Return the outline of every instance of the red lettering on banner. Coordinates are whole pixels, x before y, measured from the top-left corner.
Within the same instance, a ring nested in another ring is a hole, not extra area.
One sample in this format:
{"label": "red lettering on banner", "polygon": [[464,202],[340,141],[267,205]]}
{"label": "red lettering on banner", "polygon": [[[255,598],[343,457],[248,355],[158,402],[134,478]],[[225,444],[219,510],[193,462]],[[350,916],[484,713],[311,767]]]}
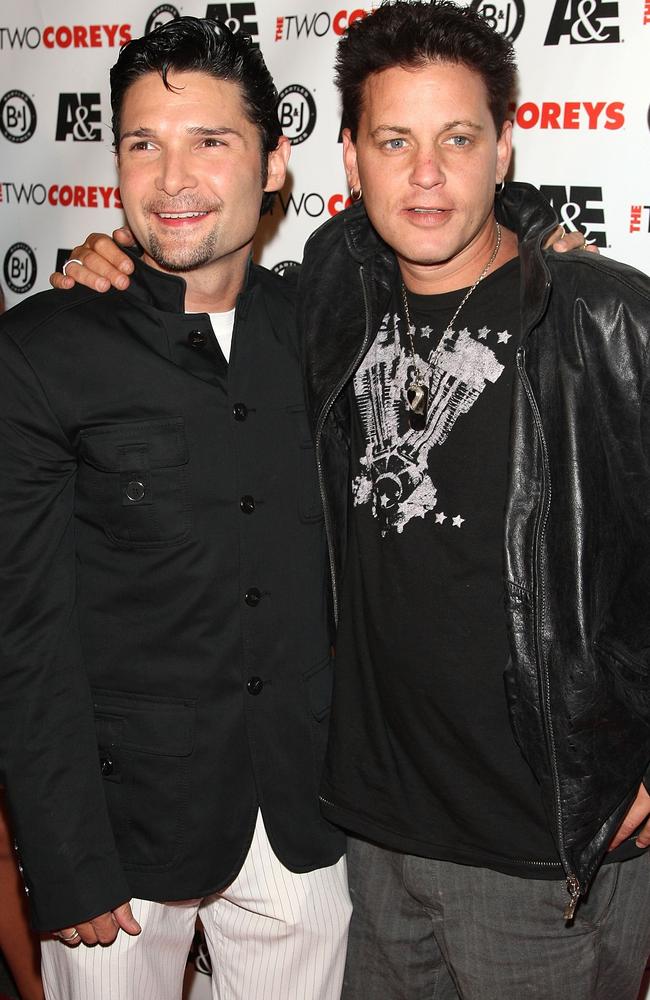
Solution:
{"label": "red lettering on banner", "polygon": [[589,102],[585,102],[584,106],[588,116],[589,124],[589,129],[595,129],[597,126],[598,118],[602,113],[605,108],[605,102],[599,102],[595,105]]}
{"label": "red lettering on banner", "polygon": [[278,16],[276,19],[275,41],[280,41],[283,37],[284,21],[284,17]]}
{"label": "red lettering on banner", "polygon": [[644,19],[644,25],[650,24],[650,0],[645,0]]}
{"label": "red lettering on banner", "polygon": [[537,105],[527,101],[527,103],[520,105],[517,109],[515,117],[515,121],[518,126],[525,129],[531,128],[535,126],[539,120],[540,113]]}
{"label": "red lettering on banner", "polygon": [[[522,129],[530,129],[538,126],[543,129],[555,129],[576,130],[582,128],[593,130],[600,126],[610,130],[620,129],[625,123],[624,102],[616,101],[608,103],[601,101],[596,103],[588,102],[569,101],[562,104],[555,102],[543,102],[539,105],[533,102],[526,102],[513,109],[514,113],[514,123]],[[606,112],[604,120],[601,115]]]}
{"label": "red lettering on banner", "polygon": [[625,123],[624,108],[624,102],[620,101],[610,103],[607,107],[607,120],[605,123],[605,128],[609,130],[616,130],[622,128]]}
{"label": "red lettering on banner", "polygon": [[541,121],[540,123],[542,128],[560,128],[559,117],[561,109],[560,104],[549,102],[547,102],[542,105],[541,114]]}
{"label": "red lettering on banner", "polygon": [[641,221],[642,205],[632,205],[630,211],[630,220],[629,233],[640,232],[641,228]]}
{"label": "red lettering on banner", "polygon": [[581,107],[580,102],[567,102],[564,107],[564,114],[563,127],[566,129],[576,129],[580,128],[580,111]]}
{"label": "red lettering on banner", "polygon": [[[101,207],[122,209],[122,205],[118,188],[91,185],[87,186],[81,185],[51,185],[47,193],[47,199],[50,205],[62,207],[93,208]],[[2,196],[2,189],[0,185],[0,201]],[[102,201],[100,205],[98,193]],[[36,201],[37,205],[43,203]]]}
{"label": "red lettering on banner", "polygon": [[89,26],[81,25],[75,25],[71,27],[63,25],[58,27],[48,26],[43,30],[42,39],[43,45],[48,48],[67,48],[72,46],[76,48],[101,47],[105,44],[111,47],[122,45],[131,40],[131,26],[127,24],[102,25],[94,24]]}
{"label": "red lettering on banner", "polygon": [[344,198],[343,194],[334,194],[329,199],[327,205],[328,211],[331,217],[335,215],[342,211],[342,210],[351,206],[352,202],[350,197]]}
{"label": "red lettering on banner", "polygon": [[337,35],[342,36],[350,25],[356,21],[366,16],[367,12],[361,9],[357,9],[350,12],[349,18],[346,10],[339,11],[332,19],[332,28]]}

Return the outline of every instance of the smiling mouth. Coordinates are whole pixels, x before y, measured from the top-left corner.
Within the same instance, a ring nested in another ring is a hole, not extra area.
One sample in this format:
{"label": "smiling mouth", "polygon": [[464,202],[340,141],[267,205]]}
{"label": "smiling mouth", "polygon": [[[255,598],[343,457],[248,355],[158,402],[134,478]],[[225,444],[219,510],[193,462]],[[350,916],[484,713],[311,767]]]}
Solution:
{"label": "smiling mouth", "polygon": [[185,219],[200,218],[211,214],[207,211],[197,211],[193,212],[188,212],[166,213],[160,212],[156,213],[160,218],[173,220],[178,219]]}

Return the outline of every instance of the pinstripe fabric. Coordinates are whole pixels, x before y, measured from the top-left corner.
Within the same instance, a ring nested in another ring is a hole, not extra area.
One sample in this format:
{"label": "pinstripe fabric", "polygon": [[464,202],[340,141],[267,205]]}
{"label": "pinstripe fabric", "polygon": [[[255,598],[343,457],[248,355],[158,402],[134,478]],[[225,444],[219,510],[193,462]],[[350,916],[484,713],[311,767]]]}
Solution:
{"label": "pinstripe fabric", "polygon": [[254,836],[245,862],[236,880],[220,894],[192,903],[164,904],[134,899],[131,905],[143,932],[135,938],[120,931],[112,946],[68,948],[57,940],[43,941],[42,968],[46,1000],[180,1000],[186,959],[194,932],[196,914],[200,913],[213,966],[212,988],[214,1000],[338,1000],[341,993],[350,908],[344,857],[331,867],[304,874],[292,874],[275,858],[259,813]]}
{"label": "pinstripe fabric", "polygon": [[338,1000],[341,990],[351,906],[348,895],[345,858],[331,867],[304,874],[290,873],[276,858],[268,840],[262,819],[259,813],[255,833],[245,864],[235,881],[223,892],[204,901],[200,913],[213,966],[213,997],[217,1000],[330,1000]]}

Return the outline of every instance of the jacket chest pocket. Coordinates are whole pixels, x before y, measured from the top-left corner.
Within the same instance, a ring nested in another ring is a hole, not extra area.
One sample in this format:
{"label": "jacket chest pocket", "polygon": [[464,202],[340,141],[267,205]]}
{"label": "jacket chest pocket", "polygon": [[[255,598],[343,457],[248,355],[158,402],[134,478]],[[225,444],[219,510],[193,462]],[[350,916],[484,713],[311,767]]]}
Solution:
{"label": "jacket chest pocket", "polygon": [[79,514],[93,520],[98,518],[105,533],[116,545],[128,548],[154,547],[177,544],[189,535],[191,514],[187,482],[188,449],[186,443],[183,417],[101,425],[81,432],[78,483]]}

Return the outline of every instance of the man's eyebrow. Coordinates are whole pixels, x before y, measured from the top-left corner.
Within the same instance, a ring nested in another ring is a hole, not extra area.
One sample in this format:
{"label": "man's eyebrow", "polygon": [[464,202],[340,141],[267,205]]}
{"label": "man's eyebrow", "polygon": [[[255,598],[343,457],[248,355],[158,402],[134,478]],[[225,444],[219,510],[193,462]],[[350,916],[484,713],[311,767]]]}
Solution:
{"label": "man's eyebrow", "polygon": [[[242,136],[236,129],[225,126],[191,126],[186,129],[187,134],[206,137],[230,135]],[[157,135],[155,129],[147,127],[141,127],[122,133],[120,138],[120,142],[128,138],[149,139]]]}
{"label": "man's eyebrow", "polygon": [[187,128],[187,133],[191,135],[205,136],[205,137],[225,135],[233,135],[241,137],[241,133],[237,130],[233,128],[225,126],[193,126]]}
{"label": "man's eyebrow", "polygon": [[394,125],[386,124],[377,126],[370,134],[373,137],[378,137],[385,133],[389,133],[399,135],[410,135],[412,130],[410,128]]}
{"label": "man's eyebrow", "polygon": [[[389,133],[394,135],[405,136],[409,135],[413,132],[410,128],[396,125],[386,124],[378,126],[370,133],[371,137],[379,137],[383,134]],[[455,120],[444,123],[441,127],[439,131],[448,131],[460,127],[471,128],[477,131],[484,131],[484,126],[469,120]]]}

